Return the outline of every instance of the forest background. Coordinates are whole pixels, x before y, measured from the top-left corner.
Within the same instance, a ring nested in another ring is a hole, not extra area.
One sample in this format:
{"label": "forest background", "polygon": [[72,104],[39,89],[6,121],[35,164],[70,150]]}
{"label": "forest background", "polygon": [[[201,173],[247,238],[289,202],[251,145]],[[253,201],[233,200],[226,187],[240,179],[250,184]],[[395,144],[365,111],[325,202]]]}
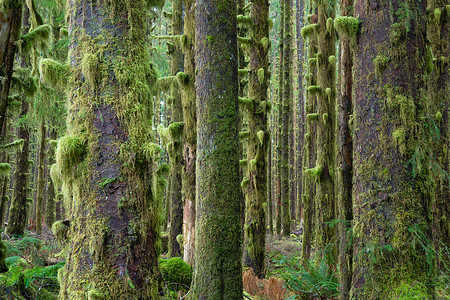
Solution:
{"label": "forest background", "polygon": [[0,264],[0,297],[7,299],[127,299],[185,298],[199,299],[286,298],[335,299],[446,299],[450,296],[449,94],[449,28],[450,6],[446,0],[341,0],[212,1],[198,0],[106,0],[2,0],[0,16],[0,130],[0,225],[2,229]]}

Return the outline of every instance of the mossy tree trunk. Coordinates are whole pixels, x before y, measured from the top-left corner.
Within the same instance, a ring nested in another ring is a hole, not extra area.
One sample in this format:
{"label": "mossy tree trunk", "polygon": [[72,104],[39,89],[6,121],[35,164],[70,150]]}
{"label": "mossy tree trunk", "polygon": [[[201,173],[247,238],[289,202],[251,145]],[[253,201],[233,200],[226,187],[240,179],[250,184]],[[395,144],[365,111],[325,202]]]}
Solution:
{"label": "mossy tree trunk", "polygon": [[[14,235],[23,236],[27,220],[27,215],[29,203],[28,196],[29,172],[30,168],[29,163],[29,156],[30,134],[28,126],[22,122],[18,129],[17,137],[24,140],[24,144],[22,148],[17,151],[15,172],[14,177],[14,187],[15,185],[14,195],[11,201],[9,213],[7,232],[10,235]],[[23,95],[22,104],[22,110],[20,115],[21,119],[27,115],[29,104]]]}
{"label": "mossy tree trunk", "polygon": [[[12,235],[23,236],[27,222],[29,207],[32,203],[32,199],[29,198],[29,175],[30,165],[29,161],[30,153],[30,130],[28,126],[25,122],[20,122],[17,135],[17,139],[23,139],[24,143],[22,149],[18,149],[16,156],[16,164],[14,178],[14,196],[11,202],[8,219],[8,223],[7,234]],[[30,13],[28,9],[23,10],[21,6],[20,12],[23,16],[22,21],[22,33],[24,34],[28,33],[30,26]],[[21,97],[22,107],[19,119],[25,119],[27,116],[29,108],[29,104],[26,93],[22,93]],[[20,60],[20,66],[23,68],[29,67],[27,61],[22,57]]]}
{"label": "mossy tree trunk", "polygon": [[[336,179],[337,217],[340,221],[338,229],[339,231],[339,245],[338,256],[340,291],[340,299],[344,300],[349,298],[352,276],[352,256],[353,252],[351,240],[351,224],[353,217],[353,200],[352,196],[353,164],[353,139],[351,134],[350,119],[353,112],[352,97],[352,75],[353,59],[351,51],[350,44],[352,37],[341,34],[340,37],[340,93],[338,101],[337,140],[337,174]],[[352,16],[353,0],[343,0],[341,7],[341,16]]]}
{"label": "mossy tree trunk", "polygon": [[[47,176],[48,180],[48,186],[46,203],[45,212],[45,220],[46,224],[50,229],[55,221],[56,215],[57,189],[50,177],[51,176]],[[48,148],[48,153],[47,170],[50,170],[49,166],[52,166],[55,162],[55,147],[54,143],[56,142],[57,136],[57,132],[54,128],[49,130],[49,136],[50,142]],[[50,171],[47,172],[49,175]]]}
{"label": "mossy tree trunk", "polygon": [[[183,119],[181,95],[178,85],[173,85],[170,98],[172,110],[172,123],[169,127],[169,133],[171,137],[171,141],[167,146],[171,167],[170,197],[170,223],[168,253],[169,257],[181,256],[181,247],[178,236],[183,234],[183,213],[182,184],[183,147],[182,141],[183,127]],[[172,35],[178,35],[182,34],[183,26],[183,6],[182,0],[172,0]],[[171,56],[171,63],[170,68],[171,74],[175,75],[179,72],[183,70],[183,55],[179,44],[175,44]]]}
{"label": "mossy tree trunk", "polygon": [[[305,122],[305,132],[303,138],[303,152],[302,163],[303,167],[302,172],[302,201],[303,209],[302,213],[303,221],[302,254],[303,263],[306,264],[310,257],[313,237],[313,232],[315,221],[314,215],[315,215],[314,199],[315,189],[313,177],[304,170],[313,168],[315,163],[316,135],[317,127],[316,120],[312,117],[317,107],[317,96],[309,92],[306,94],[305,111],[306,115]],[[317,25],[317,14],[312,14],[307,17],[308,24],[302,30],[302,36],[308,43],[308,49],[307,56],[308,60],[307,71],[305,77],[307,86],[315,86],[317,83],[317,64],[315,64],[317,52],[317,38],[315,30],[307,29],[312,28]]]}
{"label": "mossy tree trunk", "polygon": [[282,85],[282,99],[278,99],[281,101],[281,122],[277,125],[281,127],[280,142],[279,146],[280,148],[280,158],[281,191],[281,220],[282,236],[290,236],[290,231],[291,221],[289,183],[290,173],[289,142],[291,123],[290,113],[292,98],[291,92],[292,80],[292,65],[291,61],[292,57],[292,29],[291,20],[292,0],[284,0],[282,5],[283,15],[283,22],[282,26],[284,29],[282,39],[283,45],[282,57],[283,63],[282,65],[283,75],[280,86]]}
{"label": "mossy tree trunk", "polygon": [[296,38],[297,42],[296,46],[297,50],[297,74],[298,100],[294,101],[296,109],[296,113],[294,115],[297,120],[295,128],[295,138],[296,142],[295,147],[295,170],[296,174],[295,181],[296,189],[295,194],[296,203],[295,220],[301,224],[302,220],[302,181],[303,151],[305,127],[305,103],[304,83],[304,72],[303,65],[305,62],[305,54],[304,56],[305,47],[303,39],[301,35],[301,29],[304,24],[304,18],[305,0],[296,0]]}
{"label": "mossy tree trunk", "polygon": [[267,207],[267,152],[270,141],[270,135],[267,129],[269,107],[267,93],[269,75],[268,68],[268,54],[270,46],[268,21],[269,13],[269,0],[254,0],[251,5],[251,17],[252,21],[250,47],[249,91],[248,96],[250,104],[246,106],[248,125],[247,160],[246,174],[242,185],[245,196],[245,217],[243,259],[244,265],[252,268],[257,276],[264,277],[265,265],[265,244],[266,222],[265,211]]}
{"label": "mossy tree trunk", "polygon": [[[71,0],[68,4],[71,9],[68,14],[69,20],[69,32],[74,42],[70,45],[70,85],[67,91],[69,102],[68,130],[67,135],[59,139],[56,158],[64,183],[68,206],[67,216],[70,221],[68,254],[65,266],[60,272],[60,299],[92,299],[105,298],[128,299],[158,299],[160,292],[160,275],[158,267],[161,203],[165,185],[163,175],[167,175],[169,167],[166,163],[158,167],[162,149],[153,142],[152,121],[153,110],[151,90],[156,80],[156,74],[151,63],[148,35],[151,15],[154,11],[153,2],[124,0],[112,2],[81,0]],[[54,78],[49,66],[58,66],[58,62],[47,60],[41,63],[45,81]]]}
{"label": "mossy tree trunk", "polygon": [[37,234],[40,234],[42,230],[43,213],[45,182],[44,176],[45,168],[46,139],[46,129],[45,122],[41,120],[40,128],[40,132],[38,136],[39,142],[39,146],[37,154],[38,154],[37,161],[37,169],[36,167],[37,175],[36,203],[36,230]]}
{"label": "mossy tree trunk", "polygon": [[183,48],[184,54],[184,72],[177,75],[179,82],[182,87],[181,92],[184,126],[183,156],[184,164],[182,171],[182,191],[184,204],[183,213],[183,241],[184,245],[183,254],[183,258],[187,263],[194,264],[195,244],[196,192],[196,169],[197,147],[197,130],[195,78],[195,55],[194,51],[195,39],[195,0],[184,0],[184,7],[185,11],[184,22]]}
{"label": "mossy tree trunk", "polygon": [[432,52],[427,55],[427,70],[429,73],[429,80],[427,109],[428,115],[434,122],[439,132],[433,142],[433,148],[434,166],[432,167],[435,172],[436,190],[435,201],[433,204],[434,219],[433,238],[436,246],[439,250],[442,245],[450,245],[450,205],[448,199],[450,199],[450,179],[448,174],[450,174],[450,155],[448,149],[450,149],[450,141],[449,136],[450,132],[449,121],[450,92],[449,71],[449,62],[448,58],[450,53],[449,41],[450,23],[450,13],[448,1],[438,0],[428,0],[427,13],[428,24],[427,37],[431,43],[429,51]]}
{"label": "mossy tree trunk", "polygon": [[198,113],[197,134],[198,147],[197,172],[195,269],[192,290],[194,299],[242,299],[242,289],[241,206],[239,194],[239,159],[237,150],[239,146],[238,123],[238,63],[236,21],[236,1],[220,0],[199,0],[196,7],[195,20],[195,44],[197,109]]}
{"label": "mossy tree trunk", "polygon": [[397,299],[405,296],[405,291],[414,296],[427,299],[433,299],[431,270],[433,263],[422,246],[414,246],[419,242],[413,232],[419,232],[430,238],[430,213],[431,198],[434,188],[429,173],[428,160],[420,158],[430,156],[424,119],[425,58],[426,28],[426,1],[369,2],[362,0],[356,0],[355,5],[355,14],[361,21],[361,29],[354,52],[354,80],[353,84],[354,106],[354,126],[355,130],[353,163],[354,169],[353,240],[353,279],[350,297],[358,299]]}
{"label": "mossy tree trunk", "polygon": [[[23,0],[12,0],[10,1],[5,1],[5,6],[4,11],[0,12],[0,64],[3,68],[0,68],[0,77],[5,79],[1,81],[0,88],[0,131],[4,128],[6,120],[6,113],[9,100],[8,98],[11,82],[16,53],[18,50],[18,46],[17,41],[20,35],[22,22]],[[3,134],[0,138],[0,143],[2,143],[4,137]]]}

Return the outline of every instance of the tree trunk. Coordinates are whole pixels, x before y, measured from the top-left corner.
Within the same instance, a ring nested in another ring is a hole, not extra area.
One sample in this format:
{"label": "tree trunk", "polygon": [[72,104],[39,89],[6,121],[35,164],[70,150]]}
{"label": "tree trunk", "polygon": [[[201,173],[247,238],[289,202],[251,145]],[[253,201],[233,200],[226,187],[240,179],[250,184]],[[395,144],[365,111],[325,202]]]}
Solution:
{"label": "tree trunk", "polygon": [[44,121],[41,121],[40,128],[39,142],[39,146],[37,162],[37,178],[36,201],[36,230],[37,234],[40,234],[42,230],[43,213],[45,181],[44,179],[45,159],[45,153],[46,129]]}
{"label": "tree trunk", "polygon": [[[64,183],[65,194],[68,199],[67,217],[70,221],[70,242],[67,247],[68,255],[65,266],[60,272],[60,299],[76,298],[157,299],[160,293],[160,275],[158,267],[161,203],[165,185],[163,175],[167,175],[169,167],[166,163],[158,167],[161,154],[161,148],[153,142],[151,89],[157,79],[148,50],[149,15],[154,9],[144,0],[107,2],[101,1],[73,0],[68,4],[71,8],[69,15],[69,32],[76,42],[70,45],[71,85],[67,90],[69,100],[68,133],[59,140],[56,157]],[[43,70],[46,65],[55,62],[45,61],[40,63]]]}
{"label": "tree trunk", "polygon": [[[182,190],[182,182],[183,148],[182,140],[183,126],[183,120],[181,96],[178,86],[172,86],[171,94],[172,108],[172,123],[169,127],[169,133],[171,136],[171,142],[167,147],[169,155],[171,166],[170,207],[170,223],[168,253],[168,257],[181,257],[181,246],[177,237],[183,234],[183,202],[181,190]],[[173,0],[172,5],[172,35],[177,35],[182,34],[183,26],[182,12],[183,14],[182,0]],[[183,56],[179,46],[175,46],[171,55],[171,74],[174,75],[183,70]]]}
{"label": "tree trunk", "polygon": [[[352,99],[352,74],[353,60],[350,45],[350,41],[351,37],[340,34],[340,91],[338,107],[338,129],[337,178],[337,185],[336,189],[337,193],[337,214],[340,221],[339,226],[339,247],[338,256],[340,291],[340,299],[344,300],[349,299],[352,276],[352,254],[353,250],[352,246],[350,233],[353,216],[352,182],[353,178],[353,141],[350,126],[350,119],[353,112]],[[342,16],[352,16],[353,0],[342,0]]]}
{"label": "tree trunk", "polygon": [[269,0],[253,0],[251,8],[251,20],[252,18],[250,59],[249,80],[249,92],[248,97],[252,103],[246,106],[248,123],[247,164],[243,187],[245,195],[245,215],[243,261],[245,265],[252,268],[257,276],[264,277],[265,263],[265,244],[266,222],[265,212],[267,205],[267,152],[270,141],[270,135],[267,129],[268,116],[267,93],[269,75],[268,68],[269,34],[268,22],[269,12]]}
{"label": "tree trunk", "polygon": [[354,154],[353,158],[354,174],[353,235],[353,280],[350,298],[363,299],[399,299],[407,290],[409,296],[432,299],[433,291],[430,274],[433,263],[423,246],[414,246],[420,243],[416,236],[423,234],[430,238],[430,208],[433,185],[430,177],[428,159],[429,147],[423,122],[425,104],[421,90],[425,87],[424,65],[425,61],[426,26],[426,1],[371,2],[356,0],[355,5],[355,14],[361,21],[361,28],[354,54],[354,80],[353,84],[354,106]]}
{"label": "tree trunk", "polygon": [[[0,77],[2,78],[0,86],[0,129],[3,129],[6,121],[6,112],[8,103],[8,99],[12,76],[15,58],[15,55],[18,49],[17,44],[20,35],[22,20],[23,0],[12,0],[6,2],[5,12],[0,12],[0,64],[3,68],[0,68]],[[3,141],[3,135],[0,138],[0,145]]]}
{"label": "tree trunk", "polygon": [[197,174],[195,267],[192,290],[194,299],[242,299],[242,273],[241,258],[242,254],[241,241],[241,207],[239,195],[239,159],[237,150],[239,146],[238,127],[238,80],[236,18],[236,1],[214,0],[198,0],[195,15],[195,30],[196,88],[198,117],[197,130],[198,147]]}
{"label": "tree trunk", "polygon": [[[51,228],[53,223],[55,222],[56,212],[55,205],[57,201],[57,188],[55,192],[55,186],[53,182],[50,178],[50,176],[47,176],[48,180],[48,187],[45,212],[45,220],[48,227]],[[55,149],[53,145],[49,143],[48,152],[48,157],[47,170],[49,170],[48,166],[52,166],[55,162],[54,155],[55,157]],[[50,129],[49,137],[51,141],[55,141],[57,138],[57,133],[55,129]],[[49,173],[51,172],[46,172]]]}
{"label": "tree trunk", "polygon": [[196,169],[197,147],[197,130],[195,78],[195,55],[194,51],[195,37],[195,0],[184,0],[185,7],[184,28],[184,34],[185,38],[183,43],[184,57],[184,73],[179,73],[178,78],[182,86],[181,95],[183,110],[184,130],[183,137],[184,135],[183,158],[185,163],[182,170],[182,191],[184,204],[183,215],[183,241],[184,245],[183,256],[184,261],[191,264],[194,264],[195,244],[196,192]]}

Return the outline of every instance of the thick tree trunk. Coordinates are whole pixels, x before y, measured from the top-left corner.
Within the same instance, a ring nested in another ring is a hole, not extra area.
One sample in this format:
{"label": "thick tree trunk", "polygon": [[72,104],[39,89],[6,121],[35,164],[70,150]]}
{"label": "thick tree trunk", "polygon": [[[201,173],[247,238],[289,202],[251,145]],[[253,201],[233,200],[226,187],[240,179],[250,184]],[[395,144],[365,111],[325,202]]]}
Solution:
{"label": "thick tree trunk", "polygon": [[355,14],[361,21],[361,29],[355,49],[353,85],[354,105],[354,181],[353,230],[353,280],[350,298],[359,299],[397,299],[405,296],[404,291],[421,298],[432,299],[433,295],[430,273],[433,263],[422,246],[414,246],[420,243],[414,233],[423,234],[430,238],[430,209],[433,186],[429,171],[428,159],[420,159],[429,155],[429,147],[423,122],[425,104],[421,90],[425,87],[424,76],[426,32],[426,1],[368,2],[364,0],[356,0],[355,5]]}
{"label": "thick tree trunk", "polygon": [[241,205],[239,195],[239,164],[238,149],[239,145],[238,128],[238,80],[236,18],[236,1],[218,0],[198,0],[195,17],[195,30],[196,88],[198,117],[197,130],[198,151],[197,164],[196,234],[195,255],[195,267],[192,290],[194,299],[243,299],[242,290]]}
{"label": "thick tree trunk", "polygon": [[[17,42],[20,35],[22,20],[23,0],[12,0],[10,1],[6,1],[7,7],[5,8],[5,12],[0,12],[0,65],[2,66],[0,69],[0,76],[2,78],[0,85],[0,129],[3,129],[6,121],[6,112],[8,103],[8,99],[10,87],[15,58],[15,55],[18,49]],[[0,143],[2,143],[4,137],[0,136]]]}
{"label": "thick tree trunk", "polygon": [[187,263],[194,264],[195,244],[196,192],[196,169],[197,147],[197,131],[195,78],[195,55],[194,51],[195,37],[195,0],[184,0],[185,7],[184,28],[184,33],[185,39],[183,44],[184,56],[184,73],[178,76],[180,82],[182,86],[181,95],[183,109],[184,131],[184,135],[183,158],[185,163],[182,170],[182,191],[184,204],[183,215],[183,241],[184,245],[183,254],[183,258]]}
{"label": "thick tree trunk", "polygon": [[245,195],[245,215],[243,261],[245,265],[252,268],[258,277],[264,277],[265,255],[265,239],[266,227],[265,206],[267,206],[267,152],[270,141],[270,135],[267,129],[268,116],[267,93],[269,75],[268,68],[269,34],[268,22],[269,12],[269,0],[254,0],[252,4],[251,13],[252,24],[251,33],[252,38],[251,42],[249,80],[249,92],[248,97],[252,102],[247,107],[248,130],[249,134],[247,146],[247,164],[243,187]]}
{"label": "thick tree trunk", "polygon": [[61,285],[59,297],[63,299],[73,298],[158,299],[160,292],[160,275],[158,268],[161,203],[165,182],[162,176],[168,172],[168,164],[158,166],[161,150],[152,137],[152,104],[151,89],[157,79],[148,52],[148,34],[149,12],[148,3],[142,0],[106,2],[102,1],[72,0],[69,4],[71,8],[69,15],[69,32],[77,42],[70,45],[70,61],[73,85],[67,90],[69,98],[68,134],[59,140],[56,158],[64,181],[68,207],[67,216],[70,221],[70,241],[67,247],[68,255],[64,268],[60,271]]}

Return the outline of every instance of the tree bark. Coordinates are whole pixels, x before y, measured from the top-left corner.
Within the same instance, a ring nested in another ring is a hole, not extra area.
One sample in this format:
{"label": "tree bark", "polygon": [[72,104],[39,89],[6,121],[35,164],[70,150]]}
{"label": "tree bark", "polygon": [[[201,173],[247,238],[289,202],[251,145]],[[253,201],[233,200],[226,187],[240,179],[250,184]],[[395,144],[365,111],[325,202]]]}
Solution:
{"label": "tree bark", "polygon": [[421,92],[425,85],[424,66],[426,35],[426,1],[369,2],[362,0],[356,0],[355,5],[355,14],[361,21],[361,28],[354,54],[353,94],[354,98],[354,154],[353,159],[354,175],[353,236],[353,279],[350,298],[363,299],[399,299],[406,291],[427,299],[433,299],[433,289],[430,274],[433,262],[427,263],[428,257],[424,247],[413,245],[418,242],[416,232],[430,238],[430,212],[432,185],[429,170],[428,159],[420,160],[430,154],[423,122],[425,104]]}
{"label": "tree bark", "polygon": [[192,290],[194,299],[242,299],[241,232],[241,205],[239,195],[239,164],[238,149],[239,145],[238,128],[238,80],[236,18],[236,1],[214,0],[198,0],[195,15],[195,32],[196,88],[198,117],[197,130],[198,152],[197,165],[196,232],[195,257],[195,267]]}

